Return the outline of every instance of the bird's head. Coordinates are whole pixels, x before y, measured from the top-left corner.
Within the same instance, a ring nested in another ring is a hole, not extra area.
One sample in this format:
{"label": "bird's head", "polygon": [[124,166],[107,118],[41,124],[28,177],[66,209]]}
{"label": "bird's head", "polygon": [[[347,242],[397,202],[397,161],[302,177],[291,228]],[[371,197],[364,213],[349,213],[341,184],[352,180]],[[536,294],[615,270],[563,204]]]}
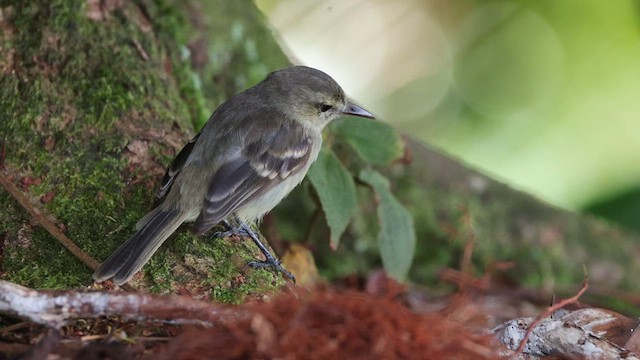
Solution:
{"label": "bird's head", "polygon": [[275,103],[280,105],[280,109],[305,124],[323,127],[333,120],[341,116],[350,115],[374,119],[373,115],[362,108],[348,101],[342,88],[330,76],[319,70],[303,66],[295,66],[271,73],[265,80],[263,85],[269,90],[270,96]]}

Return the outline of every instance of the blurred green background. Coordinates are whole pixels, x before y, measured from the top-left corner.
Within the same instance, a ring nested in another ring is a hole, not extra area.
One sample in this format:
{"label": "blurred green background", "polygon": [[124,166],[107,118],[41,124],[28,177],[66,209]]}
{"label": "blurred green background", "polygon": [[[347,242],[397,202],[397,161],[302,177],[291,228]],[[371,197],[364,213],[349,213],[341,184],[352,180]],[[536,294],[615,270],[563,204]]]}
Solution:
{"label": "blurred green background", "polygon": [[343,85],[350,96],[397,128],[439,148],[487,174],[563,208],[593,212],[632,228],[640,230],[640,157],[640,2],[628,0],[538,0],[534,1],[384,0],[258,0],[257,4],[267,16],[293,61],[325,70]]}

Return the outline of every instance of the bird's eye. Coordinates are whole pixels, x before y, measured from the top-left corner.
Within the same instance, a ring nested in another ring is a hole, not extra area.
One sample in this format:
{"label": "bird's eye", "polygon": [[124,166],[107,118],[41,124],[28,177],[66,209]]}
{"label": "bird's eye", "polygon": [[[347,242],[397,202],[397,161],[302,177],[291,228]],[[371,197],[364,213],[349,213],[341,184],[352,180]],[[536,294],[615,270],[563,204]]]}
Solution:
{"label": "bird's eye", "polygon": [[319,106],[320,111],[324,113],[325,112],[331,109],[332,107],[331,105],[325,104],[320,104],[320,108]]}

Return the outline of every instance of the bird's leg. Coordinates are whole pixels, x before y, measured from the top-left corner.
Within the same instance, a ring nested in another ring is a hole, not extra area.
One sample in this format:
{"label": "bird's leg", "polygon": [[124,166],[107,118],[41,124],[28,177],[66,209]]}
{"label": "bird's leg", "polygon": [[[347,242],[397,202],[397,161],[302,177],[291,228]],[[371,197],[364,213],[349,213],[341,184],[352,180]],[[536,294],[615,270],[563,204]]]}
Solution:
{"label": "bird's leg", "polygon": [[280,260],[276,258],[262,242],[254,231],[244,222],[238,218],[236,214],[233,214],[234,218],[238,225],[233,227],[228,221],[224,220],[223,223],[228,229],[227,231],[214,233],[214,236],[219,237],[232,236],[230,235],[249,236],[256,245],[265,256],[265,261],[256,260],[248,262],[248,265],[254,268],[265,268],[269,267],[273,268],[295,283],[295,276],[284,268]]}

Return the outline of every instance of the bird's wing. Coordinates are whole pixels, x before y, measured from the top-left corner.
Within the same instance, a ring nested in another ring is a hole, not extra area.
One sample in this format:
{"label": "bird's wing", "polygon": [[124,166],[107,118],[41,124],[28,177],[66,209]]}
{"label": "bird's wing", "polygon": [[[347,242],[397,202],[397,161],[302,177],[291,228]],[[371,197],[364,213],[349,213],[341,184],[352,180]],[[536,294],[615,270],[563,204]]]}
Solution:
{"label": "bird's wing", "polygon": [[311,155],[312,140],[301,125],[294,121],[290,121],[260,132],[250,132],[245,139],[243,149],[221,166],[213,176],[208,188],[204,201],[202,210],[194,225],[193,231],[197,234],[202,234],[224,219],[239,208],[266,192],[289,177],[303,170]]}
{"label": "bird's wing", "polygon": [[157,193],[157,197],[161,199],[167,194],[171,187],[175,178],[181,170],[186,163],[200,134],[199,132],[189,143],[187,143],[174,159],[163,177],[161,185]]}

